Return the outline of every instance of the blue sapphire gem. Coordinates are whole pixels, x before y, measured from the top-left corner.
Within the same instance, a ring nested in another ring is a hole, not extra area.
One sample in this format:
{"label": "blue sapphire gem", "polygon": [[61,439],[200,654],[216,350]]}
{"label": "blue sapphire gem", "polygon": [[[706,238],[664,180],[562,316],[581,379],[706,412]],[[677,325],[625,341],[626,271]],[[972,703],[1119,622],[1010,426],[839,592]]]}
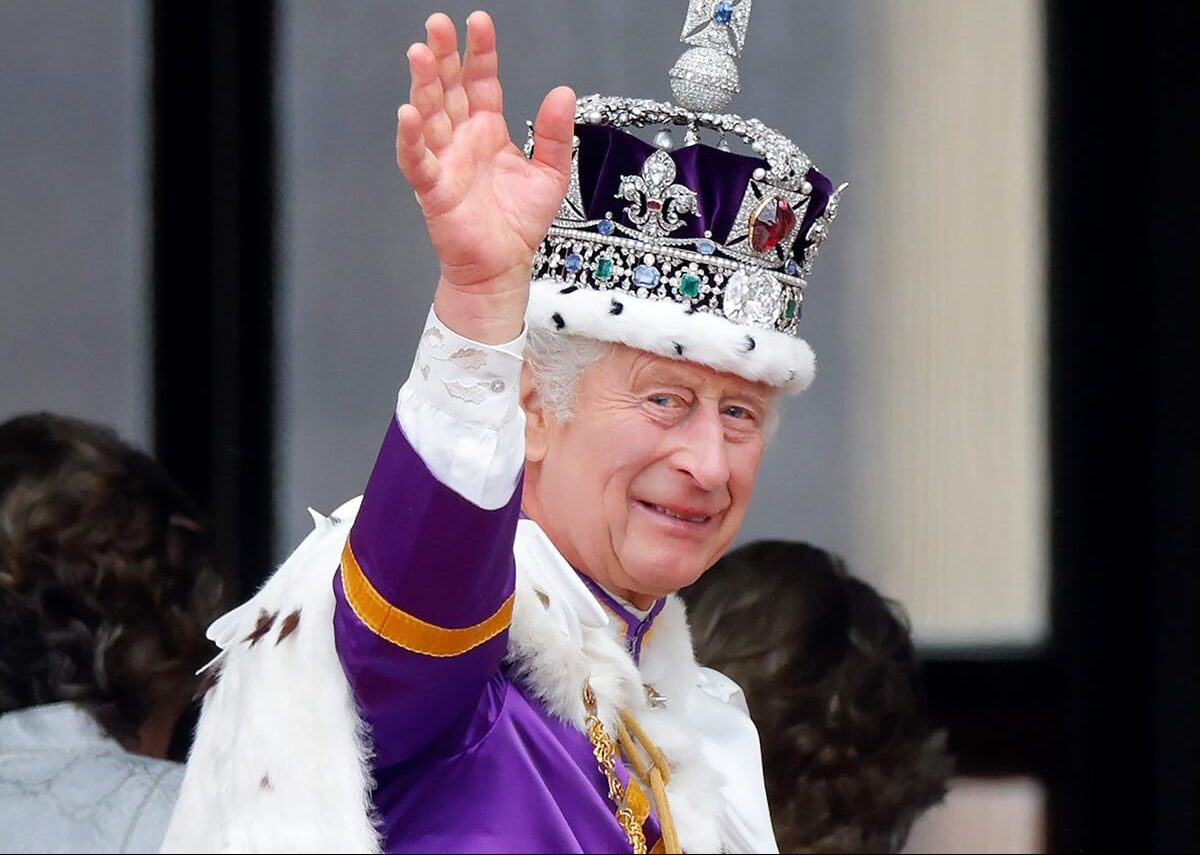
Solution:
{"label": "blue sapphire gem", "polygon": [[633,272],[633,280],[638,286],[649,287],[653,286],[657,283],[659,276],[658,270],[648,265],[643,264],[637,266]]}
{"label": "blue sapphire gem", "polygon": [[598,232],[603,235],[610,235],[614,229],[614,224],[612,220],[604,219],[599,222],[596,227]]}
{"label": "blue sapphire gem", "polygon": [[791,276],[796,276],[798,273],[798,265],[794,259],[789,259],[786,266],[786,273]]}
{"label": "blue sapphire gem", "polygon": [[699,253],[703,255],[712,255],[716,249],[716,245],[712,240],[706,239],[702,239],[696,242],[696,248]]}
{"label": "blue sapphire gem", "polygon": [[729,2],[720,2],[715,5],[712,15],[712,19],[715,23],[723,25],[729,24],[733,16],[733,5]]}
{"label": "blue sapphire gem", "polygon": [[573,273],[578,271],[582,265],[582,259],[580,255],[576,253],[569,253],[564,260],[564,266],[567,271]]}

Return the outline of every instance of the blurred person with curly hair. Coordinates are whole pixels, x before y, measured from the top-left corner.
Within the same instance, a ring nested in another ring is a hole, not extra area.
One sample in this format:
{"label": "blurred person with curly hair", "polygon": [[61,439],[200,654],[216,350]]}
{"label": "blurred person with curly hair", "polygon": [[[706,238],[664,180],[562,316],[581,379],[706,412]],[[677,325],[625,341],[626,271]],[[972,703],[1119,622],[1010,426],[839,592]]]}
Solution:
{"label": "blurred person with curly hair", "polygon": [[907,617],[902,608],[850,574],[837,556],[802,542],[760,541],[732,550],[683,594],[699,662],[726,674],[741,686],[761,737],[767,794],[780,851],[830,853],[899,852],[916,817],[944,797],[953,764],[945,748],[945,734],[930,725]]}
{"label": "blurred person with curly hair", "polygon": [[165,759],[176,723],[196,692],[195,671],[212,653],[204,628],[225,607],[226,581],[214,564],[206,532],[191,501],[154,461],[102,427],[64,417],[37,413],[0,423],[0,850],[11,852],[157,851],[182,779],[183,766]]}

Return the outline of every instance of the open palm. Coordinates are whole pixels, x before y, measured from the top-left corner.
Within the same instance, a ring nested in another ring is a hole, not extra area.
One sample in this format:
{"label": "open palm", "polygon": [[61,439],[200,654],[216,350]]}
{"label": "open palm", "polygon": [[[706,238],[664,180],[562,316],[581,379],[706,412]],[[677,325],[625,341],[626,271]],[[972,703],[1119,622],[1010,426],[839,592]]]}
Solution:
{"label": "open palm", "polygon": [[502,91],[498,80],[494,27],[489,16],[478,11],[469,18],[466,51],[460,63],[454,25],[446,15],[436,14],[426,22],[428,42],[414,44],[407,53],[412,77],[410,101],[399,109],[396,145],[397,164],[416,192],[441,269],[442,284],[466,292],[490,293],[527,288],[533,253],[547,232],[567,186],[574,122],[574,95],[566,86],[553,90],[545,97],[534,125],[535,155],[528,161],[510,140],[502,111]]}

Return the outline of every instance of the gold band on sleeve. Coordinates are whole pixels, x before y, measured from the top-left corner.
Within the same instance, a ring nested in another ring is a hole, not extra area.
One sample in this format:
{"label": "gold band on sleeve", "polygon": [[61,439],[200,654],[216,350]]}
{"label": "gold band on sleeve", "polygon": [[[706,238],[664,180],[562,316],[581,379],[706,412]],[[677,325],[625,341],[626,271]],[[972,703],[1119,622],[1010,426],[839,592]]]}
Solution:
{"label": "gold band on sleeve", "polygon": [[493,638],[509,626],[512,618],[514,595],[510,595],[493,614],[475,625],[461,628],[445,628],[424,621],[389,603],[375,588],[362,570],[347,539],[341,559],[343,589],[350,607],[365,626],[382,638],[406,650],[433,657],[453,657],[463,654]]}

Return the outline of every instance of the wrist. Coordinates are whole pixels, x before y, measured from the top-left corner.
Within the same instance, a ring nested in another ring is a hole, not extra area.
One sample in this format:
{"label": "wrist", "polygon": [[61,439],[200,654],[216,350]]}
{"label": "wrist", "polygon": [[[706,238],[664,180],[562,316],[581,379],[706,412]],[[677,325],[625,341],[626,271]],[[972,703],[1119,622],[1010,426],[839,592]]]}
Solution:
{"label": "wrist", "polygon": [[434,299],[434,309],[441,322],[458,335],[485,344],[494,345],[508,343],[519,337],[523,329],[529,289],[529,273],[525,272],[518,277],[504,277],[484,283],[478,283],[466,289],[440,278]]}

